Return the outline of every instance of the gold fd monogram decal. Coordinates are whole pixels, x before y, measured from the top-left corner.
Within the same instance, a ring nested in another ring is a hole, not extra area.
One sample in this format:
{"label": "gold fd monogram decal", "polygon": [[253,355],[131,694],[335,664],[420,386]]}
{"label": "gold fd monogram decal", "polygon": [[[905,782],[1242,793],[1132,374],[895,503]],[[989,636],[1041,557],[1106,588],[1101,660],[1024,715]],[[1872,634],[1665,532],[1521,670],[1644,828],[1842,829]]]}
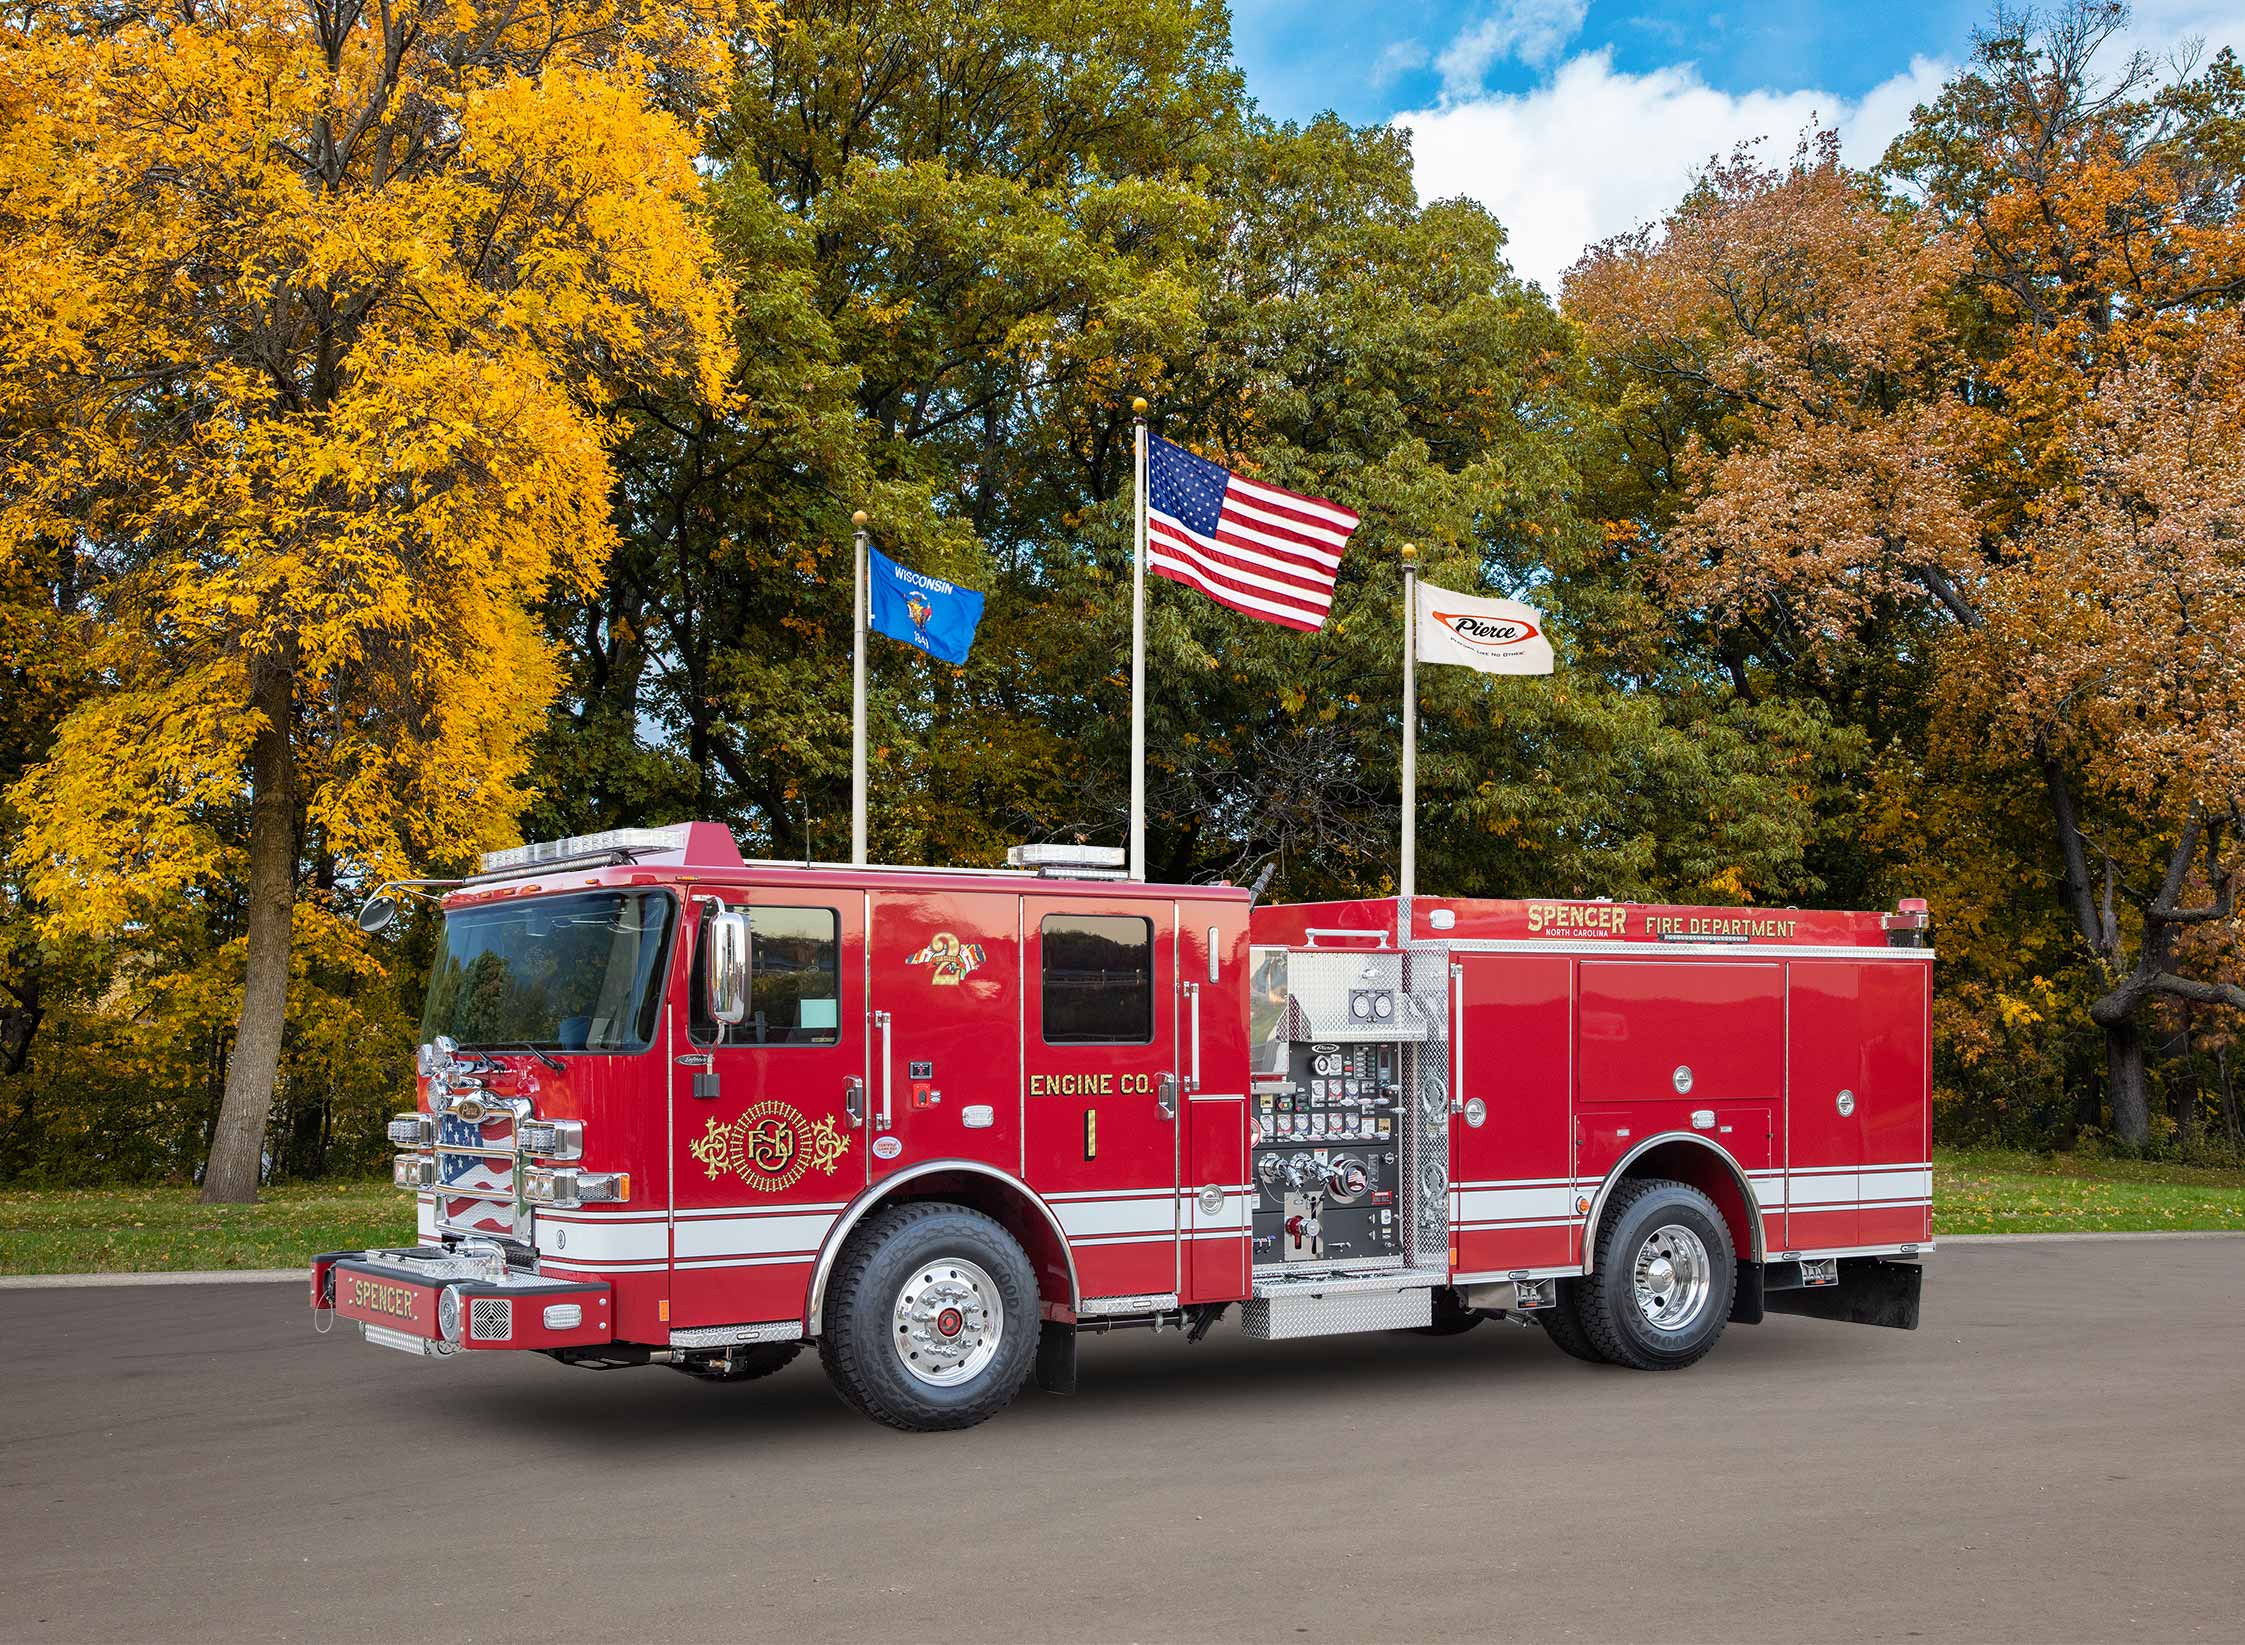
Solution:
{"label": "gold fd monogram decal", "polygon": [[728,1168],[749,1187],[760,1192],[779,1192],[795,1185],[813,1166],[833,1176],[851,1140],[837,1128],[831,1115],[813,1124],[788,1104],[768,1100],[753,1106],[729,1125],[710,1119],[704,1138],[690,1144],[690,1154],[703,1163],[712,1181]]}
{"label": "gold fd monogram decal", "polygon": [[906,963],[910,965],[928,965],[932,967],[932,982],[937,985],[958,985],[974,969],[986,961],[986,952],[980,944],[962,944],[954,933],[946,931],[935,934],[927,945],[910,956]]}

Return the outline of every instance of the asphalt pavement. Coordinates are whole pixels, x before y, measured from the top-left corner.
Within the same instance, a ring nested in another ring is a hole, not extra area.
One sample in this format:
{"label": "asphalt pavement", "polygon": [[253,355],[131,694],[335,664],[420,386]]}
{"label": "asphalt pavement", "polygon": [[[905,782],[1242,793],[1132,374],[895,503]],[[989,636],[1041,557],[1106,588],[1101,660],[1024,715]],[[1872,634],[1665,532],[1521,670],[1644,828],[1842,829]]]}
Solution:
{"label": "asphalt pavement", "polygon": [[1030,1395],[981,1429],[932,1437],[894,1434],[845,1410],[808,1354],[768,1382],[713,1387],[659,1368],[590,1373],[515,1354],[426,1363],[312,1329],[299,1289],[270,1285],[0,1291],[0,1639],[17,1640],[1065,1640],[1773,1639],[2236,1640],[2245,1624],[2245,1241],[2156,1241],[1956,1247],[1930,1257],[1925,1326],[1913,1334],[1784,1318],[1731,1330],[1698,1369],[1658,1376],[1576,1364],[1532,1331],[1493,1323],[1451,1340],[1389,1335],[1258,1344],[1223,1327],[1199,1346],[1139,1331],[1086,1340],[1079,1395]]}

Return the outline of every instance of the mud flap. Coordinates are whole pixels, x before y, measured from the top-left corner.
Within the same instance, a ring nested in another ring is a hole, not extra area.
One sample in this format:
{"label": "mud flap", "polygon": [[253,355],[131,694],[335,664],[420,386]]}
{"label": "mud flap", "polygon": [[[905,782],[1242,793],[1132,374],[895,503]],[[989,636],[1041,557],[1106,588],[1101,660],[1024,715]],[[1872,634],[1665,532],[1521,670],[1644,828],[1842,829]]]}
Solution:
{"label": "mud flap", "polygon": [[1042,1326],[1037,1346],[1034,1373],[1037,1386],[1045,1392],[1065,1395],[1075,1393],[1077,1384],[1077,1333],[1075,1325],[1046,1320]]}
{"label": "mud flap", "polygon": [[1764,1264],[1743,1258],[1736,1261],[1737,1279],[1729,1319],[1733,1324],[1760,1324],[1765,1316]]}
{"label": "mud flap", "polygon": [[1873,1258],[1843,1258],[1839,1264],[1837,1285],[1767,1292],[1762,1302],[1768,1312],[1798,1315],[1840,1322],[1913,1330],[1919,1325],[1923,1270],[1921,1264]]}

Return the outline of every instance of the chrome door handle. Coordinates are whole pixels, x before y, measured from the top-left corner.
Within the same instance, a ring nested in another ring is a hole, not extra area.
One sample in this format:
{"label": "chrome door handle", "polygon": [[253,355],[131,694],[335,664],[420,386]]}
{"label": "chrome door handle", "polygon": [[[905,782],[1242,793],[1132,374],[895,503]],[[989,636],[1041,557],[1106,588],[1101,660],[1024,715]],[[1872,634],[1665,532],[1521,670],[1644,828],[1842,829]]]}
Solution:
{"label": "chrome door handle", "polygon": [[1179,1081],[1177,1075],[1166,1073],[1160,1076],[1157,1086],[1157,1107],[1165,1119],[1174,1120],[1177,1114]]}
{"label": "chrome door handle", "polygon": [[886,1131],[892,1128],[893,1062],[891,1052],[891,1013],[876,1010],[874,1019],[880,1040],[880,1105],[876,1123],[876,1130]]}
{"label": "chrome door handle", "polygon": [[1190,1036],[1190,1071],[1186,1086],[1187,1091],[1200,1091],[1201,1084],[1200,986],[1195,983],[1185,983],[1189,1012]]}
{"label": "chrome door handle", "polygon": [[862,1127],[865,1117],[865,1090],[863,1078],[856,1076],[846,1076],[845,1081],[845,1109],[850,1128],[854,1130]]}

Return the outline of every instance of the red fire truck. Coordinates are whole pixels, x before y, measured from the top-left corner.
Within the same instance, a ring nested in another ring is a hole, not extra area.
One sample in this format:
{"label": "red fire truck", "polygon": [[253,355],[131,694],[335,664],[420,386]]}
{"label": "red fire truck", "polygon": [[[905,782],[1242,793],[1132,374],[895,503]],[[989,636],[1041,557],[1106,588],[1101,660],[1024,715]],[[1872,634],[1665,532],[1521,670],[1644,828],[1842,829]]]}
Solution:
{"label": "red fire truck", "polygon": [[745,862],[723,826],[699,823],[554,841],[485,857],[481,874],[448,887],[422,1032],[419,1108],[394,1120],[395,1180],[418,1201],[419,1244],[317,1258],[311,1303],[360,1324],[365,1340],[426,1357],[520,1348],[596,1369],[657,1363],[712,1380],[762,1377],[814,1344],[844,1401],[900,1429],[958,1428],[991,1416],[1029,1382],[1070,1390],[1082,1331],[1177,1326],[1196,1341],[1228,1311],[1260,1338],[1535,1321],[1569,1355],[1650,1370],[1693,1364],[1726,1326],[1777,1311],[1912,1328],[1930,1239],[1928,985],[1923,903],[1874,914],[1418,897],[1259,908],[1245,888],[1130,882],[1107,850],[1022,846],[1010,871]]}

